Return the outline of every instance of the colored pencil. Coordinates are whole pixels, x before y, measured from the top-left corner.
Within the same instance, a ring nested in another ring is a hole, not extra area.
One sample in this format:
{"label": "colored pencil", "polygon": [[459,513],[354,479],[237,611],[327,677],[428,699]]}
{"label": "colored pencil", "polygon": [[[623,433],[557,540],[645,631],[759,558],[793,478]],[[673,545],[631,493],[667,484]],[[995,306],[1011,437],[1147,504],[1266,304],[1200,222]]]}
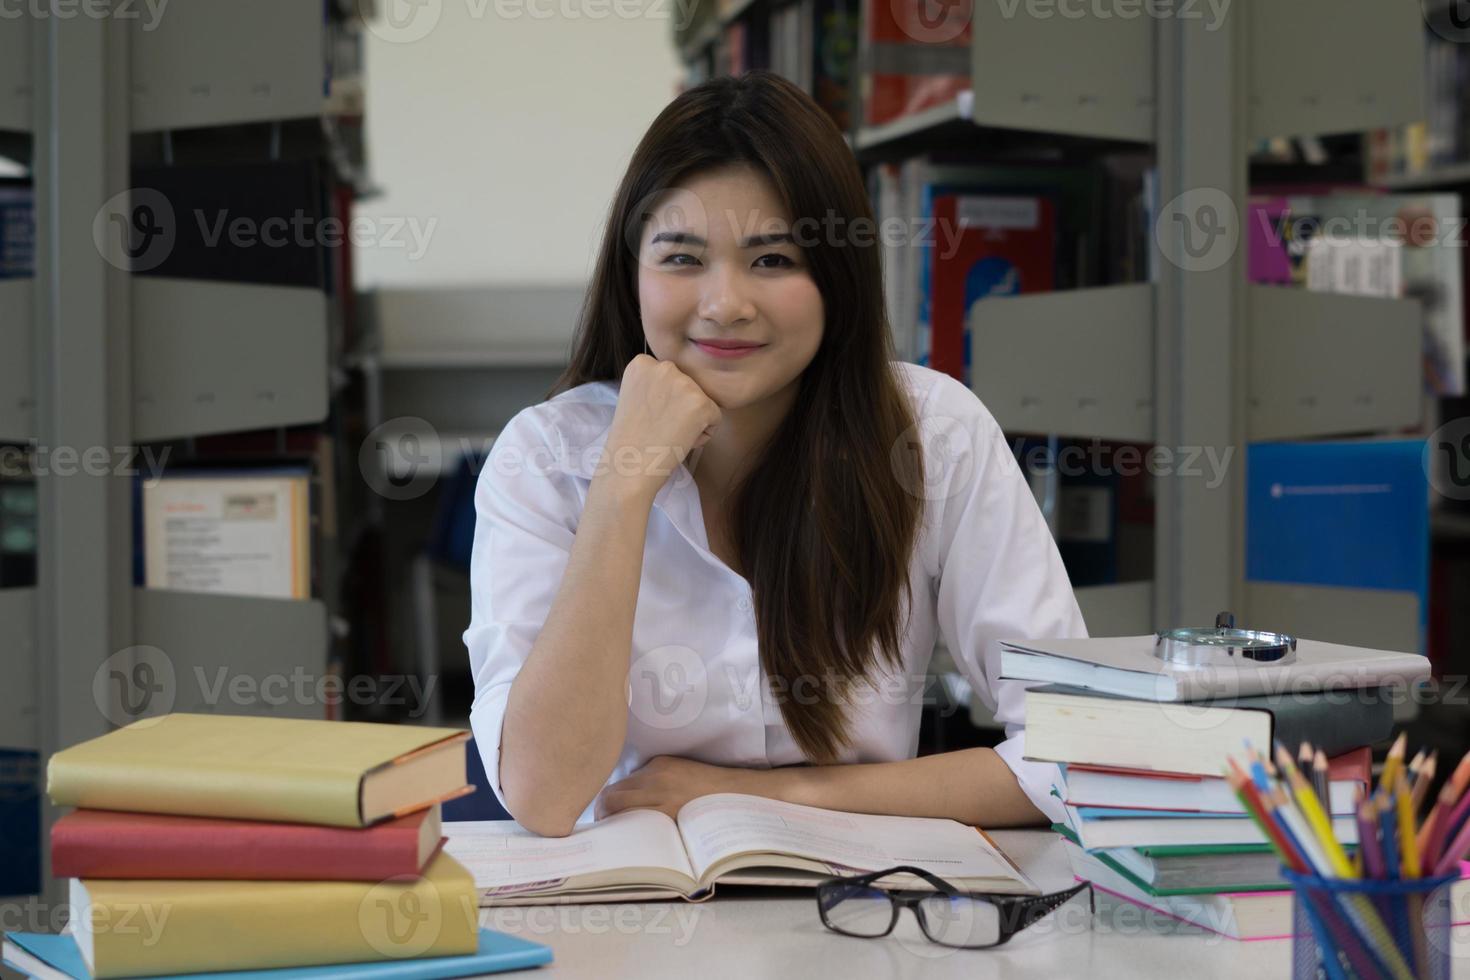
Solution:
{"label": "colored pencil", "polygon": [[1269,815],[1258,790],[1250,779],[1233,759],[1228,759],[1229,767],[1225,772],[1226,779],[1249,814],[1286,863],[1297,873],[1311,873],[1298,849],[1283,836],[1281,829]]}
{"label": "colored pencil", "polygon": [[1470,820],[1466,820],[1452,840],[1437,856],[1434,871],[1436,875],[1444,875],[1452,872],[1470,849]]}
{"label": "colored pencil", "polygon": [[1440,792],[1439,797],[1420,831],[1419,840],[1421,853],[1426,856],[1426,863],[1437,863],[1447,838],[1454,832],[1454,826],[1448,822],[1470,783],[1470,752],[1466,752]]}
{"label": "colored pencil", "polygon": [[[1247,752],[1253,773],[1250,777],[1234,759],[1227,759],[1226,778],[1247,812],[1287,866],[1296,873],[1318,878],[1356,878],[1368,874],[1383,875],[1385,870],[1373,817],[1377,812],[1373,801],[1361,791],[1356,816],[1359,822],[1359,845],[1352,864],[1333,834],[1329,818],[1317,794],[1283,746],[1275,746],[1280,773],[1273,773],[1266,790],[1256,785],[1270,760]],[[1336,965],[1362,976],[1390,976],[1397,980],[1412,980],[1422,960],[1414,947],[1401,949],[1375,905],[1364,894],[1336,894],[1315,886],[1298,892],[1325,956],[1346,957]],[[1406,909],[1393,909],[1402,933],[1407,928]]]}
{"label": "colored pencil", "polygon": [[1407,734],[1401,732],[1390,749],[1380,775],[1379,790],[1391,787],[1394,774],[1403,764],[1403,758],[1406,746]]}
{"label": "colored pencil", "polygon": [[1315,753],[1311,766],[1312,786],[1324,811],[1331,814],[1331,807],[1329,789],[1328,765],[1325,754],[1319,749]]}
{"label": "colored pencil", "polygon": [[1278,748],[1278,764],[1285,775],[1308,826],[1314,833],[1326,856],[1329,868],[1337,875],[1344,878],[1353,878],[1352,866],[1332,830],[1330,818],[1326,814],[1310,785],[1295,765],[1289,754],[1284,749]]}
{"label": "colored pencil", "polygon": [[1414,812],[1412,806],[1412,799],[1405,774],[1400,770],[1395,776],[1393,790],[1400,841],[1404,878],[1419,878],[1421,869],[1415,834]]}
{"label": "colored pencil", "polygon": [[1436,817],[1429,850],[1433,853],[1435,862],[1445,853],[1444,849],[1446,842],[1458,833],[1461,827],[1467,825],[1467,817],[1470,817],[1470,792],[1463,792],[1452,808],[1447,806],[1437,807],[1438,813]]}
{"label": "colored pencil", "polygon": [[1437,770],[1437,753],[1430,753],[1417,770],[1415,777],[1411,783],[1411,796],[1414,813],[1418,814],[1421,810]]}

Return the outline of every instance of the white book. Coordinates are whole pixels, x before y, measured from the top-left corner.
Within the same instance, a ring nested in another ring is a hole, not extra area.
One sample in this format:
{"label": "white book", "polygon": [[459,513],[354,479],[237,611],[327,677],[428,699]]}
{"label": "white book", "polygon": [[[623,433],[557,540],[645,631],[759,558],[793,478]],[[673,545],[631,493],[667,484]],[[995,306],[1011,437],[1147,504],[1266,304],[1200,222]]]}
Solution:
{"label": "white book", "polygon": [[236,471],[197,472],[145,481],[142,491],[145,584],[150,588],[296,599],[310,597],[310,548],[309,477],[305,474],[275,472],[257,475]]}
{"label": "white book", "polygon": [[1125,637],[1059,638],[1002,641],[1001,678],[1065,685],[1144,700],[1180,702],[1222,698],[1415,684],[1430,677],[1429,659],[1419,654],[1378,650],[1299,638],[1295,659],[1292,663],[1233,666],[1175,666],[1154,656],[1155,635]]}
{"label": "white book", "polygon": [[[1128,808],[1180,812],[1245,814],[1245,807],[1225,778],[1166,775],[1147,773],[1130,774],[1121,770],[1109,771],[1063,766],[1066,802],[1077,807]],[[1329,782],[1330,813],[1350,816],[1356,812],[1356,792],[1365,785],[1361,780],[1341,778]]]}
{"label": "white book", "polygon": [[[848,813],[741,794],[711,794],[687,802],[673,819],[657,809],[633,809],[578,826],[566,838],[541,838],[512,821],[445,822],[446,851],[472,873],[483,906],[681,898],[698,901],[710,896],[716,883],[812,887],[829,877],[910,865],[931,872],[965,891],[1039,895],[1039,890],[980,829],[951,820]],[[917,876],[896,876],[891,883],[906,888],[929,888]]]}

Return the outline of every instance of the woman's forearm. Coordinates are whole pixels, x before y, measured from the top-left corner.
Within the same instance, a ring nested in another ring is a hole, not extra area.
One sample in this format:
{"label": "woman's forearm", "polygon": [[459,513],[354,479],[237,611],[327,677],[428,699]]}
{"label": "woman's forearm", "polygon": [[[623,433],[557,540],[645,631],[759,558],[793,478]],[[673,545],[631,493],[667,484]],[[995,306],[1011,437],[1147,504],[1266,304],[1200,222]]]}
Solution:
{"label": "woman's forearm", "polygon": [[563,578],[545,623],[510,690],[503,725],[500,764],[500,782],[512,815],[527,828],[545,836],[564,836],[609,777],[626,738],[628,677],[633,624],[652,498],[645,488],[609,476],[592,481]]}
{"label": "woman's forearm", "polygon": [[1047,820],[1024,793],[1010,768],[992,748],[970,748],[894,762],[785,767],[762,772],[763,795],[801,804],[848,811],[909,816],[942,817],[989,828],[1046,824]]}

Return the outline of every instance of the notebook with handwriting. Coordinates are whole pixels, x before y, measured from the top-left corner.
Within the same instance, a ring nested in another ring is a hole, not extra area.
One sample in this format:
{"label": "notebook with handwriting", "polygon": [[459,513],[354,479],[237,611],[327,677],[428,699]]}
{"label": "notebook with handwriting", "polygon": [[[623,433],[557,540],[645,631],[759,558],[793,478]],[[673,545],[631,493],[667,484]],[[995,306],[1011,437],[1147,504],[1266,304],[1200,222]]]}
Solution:
{"label": "notebook with handwriting", "polygon": [[[472,873],[482,906],[682,898],[697,901],[710,897],[716,883],[810,887],[832,875],[860,873],[909,864],[933,872],[963,890],[1038,895],[1038,888],[978,829],[952,820],[848,813],[739,794],[712,794],[687,802],[674,819],[655,809],[627,810],[593,823],[580,824],[565,838],[542,838],[510,821],[445,822],[446,849]],[[926,889],[919,878],[893,884]]]}

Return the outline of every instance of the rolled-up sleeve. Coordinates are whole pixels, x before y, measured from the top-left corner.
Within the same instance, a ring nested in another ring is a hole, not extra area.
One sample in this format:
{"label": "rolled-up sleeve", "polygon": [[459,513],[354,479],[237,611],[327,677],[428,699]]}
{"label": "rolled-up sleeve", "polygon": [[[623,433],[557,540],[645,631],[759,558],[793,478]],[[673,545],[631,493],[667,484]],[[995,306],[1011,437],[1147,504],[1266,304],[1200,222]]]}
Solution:
{"label": "rolled-up sleeve", "polygon": [[1057,765],[1025,760],[1024,691],[1031,684],[999,678],[1001,639],[1087,636],[1086,627],[1057,546],[1000,427],[975,394],[953,379],[944,379],[925,423],[933,427],[925,454],[948,473],[926,478],[926,485],[939,487],[942,507],[937,615],[940,634],[955,662],[1004,727],[1006,738],[996,749],[1034,805],[1050,820],[1061,821],[1064,809],[1053,789],[1062,783]]}
{"label": "rolled-up sleeve", "polygon": [[539,419],[534,408],[517,413],[496,439],[477,479],[475,497],[476,518],[471,557],[471,622],[463,634],[475,686],[470,722],[490,786],[503,807],[505,803],[499,768],[502,726],[511,684],[527,658],[549,612],[567,565],[582,504],[573,479],[557,461],[562,459],[559,436]]}

